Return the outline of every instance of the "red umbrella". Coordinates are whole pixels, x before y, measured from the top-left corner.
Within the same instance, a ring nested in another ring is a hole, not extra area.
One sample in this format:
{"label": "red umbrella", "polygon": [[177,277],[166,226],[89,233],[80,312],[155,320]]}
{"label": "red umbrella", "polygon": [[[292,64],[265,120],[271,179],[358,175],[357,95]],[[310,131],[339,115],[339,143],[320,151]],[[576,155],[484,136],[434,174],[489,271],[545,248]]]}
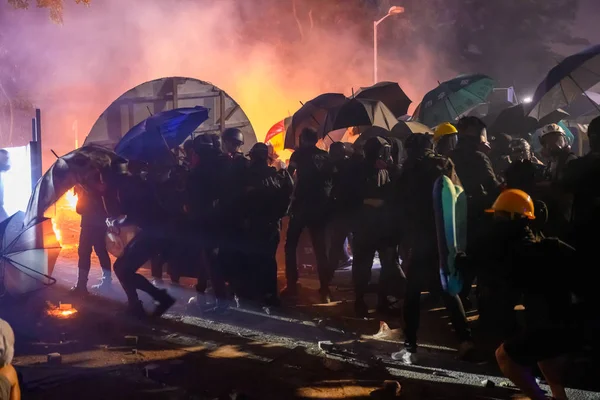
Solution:
{"label": "red umbrella", "polygon": [[271,143],[275,152],[283,151],[284,147],[285,133],[291,122],[291,116],[280,121],[271,127],[267,133],[264,142],[267,143]]}

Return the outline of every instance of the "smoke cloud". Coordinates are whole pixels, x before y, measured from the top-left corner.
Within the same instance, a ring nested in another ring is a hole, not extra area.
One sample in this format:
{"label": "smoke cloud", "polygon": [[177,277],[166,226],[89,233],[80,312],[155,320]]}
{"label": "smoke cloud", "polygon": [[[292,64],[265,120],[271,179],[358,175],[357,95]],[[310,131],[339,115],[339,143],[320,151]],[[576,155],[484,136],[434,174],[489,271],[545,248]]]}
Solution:
{"label": "smoke cloud", "polygon": [[[372,84],[372,20],[377,14],[376,9],[371,16],[358,1],[347,0],[341,14],[339,1],[278,0],[93,0],[90,7],[66,3],[63,26],[51,23],[46,10],[14,11],[0,4],[3,33],[9,38],[10,58],[20,67],[18,87],[21,94],[42,110],[46,164],[52,160],[48,148],[54,148],[66,153],[73,148],[76,140],[81,144],[97,118],[116,99],[126,91],[146,81],[168,76],[187,76],[210,82],[223,89],[239,103],[249,118],[260,141],[272,125],[296,111],[300,104],[324,92],[342,92],[348,95],[358,88]],[[398,81],[416,105],[424,93],[435,85],[438,78],[453,75],[450,71],[440,70],[430,49],[422,48],[413,40],[409,59],[402,56],[402,50],[389,44],[380,48],[379,79]],[[381,29],[379,38],[385,42],[385,29]],[[384,24],[394,24],[396,16],[386,20]]]}

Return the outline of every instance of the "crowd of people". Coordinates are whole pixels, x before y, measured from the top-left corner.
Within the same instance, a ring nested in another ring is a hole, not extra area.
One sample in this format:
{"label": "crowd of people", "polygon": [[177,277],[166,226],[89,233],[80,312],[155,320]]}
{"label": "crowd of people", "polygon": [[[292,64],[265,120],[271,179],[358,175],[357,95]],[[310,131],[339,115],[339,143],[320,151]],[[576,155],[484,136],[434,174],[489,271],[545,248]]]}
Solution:
{"label": "crowd of people", "polygon": [[[485,123],[475,117],[464,117],[455,124],[446,123],[436,127],[435,134],[415,133],[403,139],[376,136],[354,144],[332,143],[328,152],[318,148],[318,132],[308,127],[300,134],[300,144],[286,166],[277,161],[270,146],[258,142],[247,156],[239,152],[245,140],[239,129],[226,129],[221,135],[202,134],[184,144],[186,161],[164,173],[137,172],[124,160],[115,161],[109,170],[99,171],[79,193],[78,211],[82,214],[79,278],[73,291],[86,294],[92,248],[97,251],[104,273],[98,289],[110,288],[111,268],[104,240],[106,218],[114,218],[111,230],[131,224],[141,229],[114,264],[114,271],[127,295],[133,315],[145,315],[136,290],[147,292],[156,300],[155,316],[160,316],[176,302],[162,286],[162,266],[167,263],[173,282],[186,275],[197,277],[196,294],[189,303],[203,312],[226,313],[233,300],[258,302],[268,309],[296,300],[299,295],[297,249],[302,230],[308,230],[314,248],[322,302],[332,302],[330,287],[336,269],[346,261],[346,244],[350,237],[356,316],[367,317],[371,308],[366,302],[374,257],[378,255],[381,265],[377,312],[403,316],[404,348],[391,356],[406,363],[416,362],[421,294],[425,289],[444,302],[459,343],[459,357],[469,360],[477,353],[465,311],[477,307],[481,332],[498,336],[502,344],[495,353],[502,372],[533,399],[545,398],[529,368],[537,362],[557,399],[567,398],[552,358],[593,344],[591,338],[598,334],[597,301],[591,269],[596,227],[600,218],[600,119],[593,120],[588,129],[590,153],[578,159],[571,151],[564,130],[554,123],[543,128],[540,138],[542,154],[534,154],[527,139],[498,135],[488,140]],[[456,261],[464,290],[453,296],[443,289],[438,252],[438,237],[432,192],[435,183],[442,175],[464,188],[467,200],[467,245]],[[283,217],[289,216],[285,245],[285,288],[278,293],[276,257]],[[154,284],[136,272],[151,259]],[[526,327],[519,326],[514,309],[520,303],[526,307]],[[216,301],[206,301],[209,281]]]}

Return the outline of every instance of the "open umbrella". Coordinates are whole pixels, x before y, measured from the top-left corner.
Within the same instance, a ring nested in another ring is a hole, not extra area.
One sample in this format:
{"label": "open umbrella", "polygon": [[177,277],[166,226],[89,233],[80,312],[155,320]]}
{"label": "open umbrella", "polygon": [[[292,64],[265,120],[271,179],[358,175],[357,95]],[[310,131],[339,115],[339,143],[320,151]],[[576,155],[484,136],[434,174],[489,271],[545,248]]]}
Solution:
{"label": "open umbrella", "polygon": [[55,279],[51,277],[55,264],[61,248],[53,229],[51,220],[46,218],[29,225],[23,225],[25,217],[24,212],[18,212],[0,224],[1,241],[0,246],[0,283],[4,290],[12,295],[25,294],[55,283]]}
{"label": "open umbrella", "polygon": [[273,146],[273,148],[276,153],[284,149],[284,144],[286,131],[291,123],[292,118],[288,117],[272,126],[266,134],[264,142],[269,143]]}
{"label": "open umbrella", "polygon": [[320,95],[313,99],[303,104],[301,108],[293,114],[291,123],[286,132],[284,145],[286,149],[295,149],[299,144],[299,139],[302,129],[309,127],[319,130],[324,122],[329,109],[336,107],[344,102],[348,99],[341,93],[326,93]]}
{"label": "open umbrella", "polygon": [[57,159],[37,183],[30,198],[29,202],[25,215],[25,225],[28,225],[34,221],[42,219],[46,210],[65,194],[69,190],[78,183],[84,185],[89,178],[97,178],[100,170],[110,167],[112,160],[119,158],[115,153],[102,147],[94,145],[89,145],[73,151]]}
{"label": "open umbrella", "polygon": [[362,88],[356,93],[355,98],[360,98],[378,100],[385,104],[396,117],[399,118],[406,114],[410,105],[412,102],[404,92],[398,83],[384,81],[369,87]]}
{"label": "open umbrella", "polygon": [[178,108],[153,115],[132,128],[127,132],[115,147],[115,152],[126,159],[141,161],[152,164],[157,163],[164,163],[169,164],[176,161],[169,150],[181,145],[185,140],[191,136],[195,129],[208,119],[208,109],[200,106],[190,108]]}
{"label": "open umbrella", "polygon": [[[540,119],[558,108],[565,107],[572,103],[582,94],[593,86],[600,82],[600,45],[595,45],[566,58],[556,66],[550,70],[546,77],[538,86],[531,102],[528,114],[539,120]],[[590,99],[590,104],[596,107],[597,105]]]}
{"label": "open umbrella", "polygon": [[494,82],[490,77],[480,74],[473,75],[462,75],[448,81],[442,83],[436,88],[425,95],[415,115],[418,121],[430,127],[434,127],[444,122],[452,122],[474,107],[485,102],[493,90]]}
{"label": "open umbrella", "polygon": [[351,98],[336,107],[329,109],[320,133],[323,138],[328,132],[344,128],[356,126],[377,126],[385,129],[389,131],[399,122],[392,112],[380,101],[369,99],[363,99]]}

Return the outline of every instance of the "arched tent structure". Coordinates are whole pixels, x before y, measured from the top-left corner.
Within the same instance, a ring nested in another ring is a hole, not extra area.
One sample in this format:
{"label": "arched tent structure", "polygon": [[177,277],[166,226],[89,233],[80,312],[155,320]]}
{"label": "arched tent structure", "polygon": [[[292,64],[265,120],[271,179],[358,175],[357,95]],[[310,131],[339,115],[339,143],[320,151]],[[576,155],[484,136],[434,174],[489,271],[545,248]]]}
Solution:
{"label": "arched tent structure", "polygon": [[181,77],[169,77],[146,82],[137,86],[123,94],[108,107],[97,120],[86,139],[83,145],[96,144],[113,149],[122,137],[134,126],[154,114],[177,108],[201,106],[209,109],[209,119],[197,128],[193,135],[203,133],[218,133],[228,128],[234,127],[241,129],[244,135],[245,141],[242,151],[247,152],[256,142],[256,136],[253,128],[246,115],[238,104],[224,91],[210,83],[191,78]]}

